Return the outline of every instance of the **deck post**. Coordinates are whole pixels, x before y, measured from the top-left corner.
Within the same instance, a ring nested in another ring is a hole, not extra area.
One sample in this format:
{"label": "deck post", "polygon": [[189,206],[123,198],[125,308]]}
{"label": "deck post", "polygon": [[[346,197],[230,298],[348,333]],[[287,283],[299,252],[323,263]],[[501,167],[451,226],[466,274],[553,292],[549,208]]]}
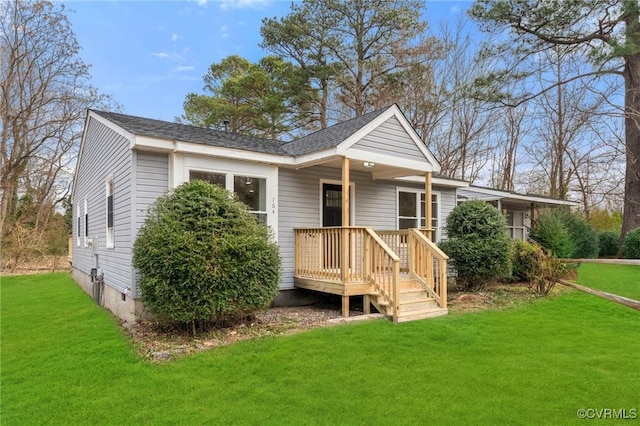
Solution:
{"label": "deck post", "polygon": [[343,294],[342,299],[342,317],[346,318],[349,317],[349,296]]}
{"label": "deck post", "polygon": [[[349,273],[350,245],[349,241],[350,211],[350,199],[349,195],[350,191],[349,183],[350,179],[350,162],[348,158],[344,157],[342,163],[342,219],[341,242],[341,279],[344,286],[349,282]],[[349,296],[343,293],[342,300],[342,317],[349,317]]]}
{"label": "deck post", "polygon": [[371,302],[370,297],[368,294],[364,294],[366,295],[363,295],[363,314],[365,314],[366,315],[371,313],[370,308],[370,304]]}
{"label": "deck post", "polygon": [[349,171],[350,163],[348,158],[344,157],[342,164],[342,225],[341,248],[341,278],[344,284],[349,281],[349,262],[350,256],[349,249],[350,249],[348,228],[350,225],[350,208],[349,185],[350,175]]}
{"label": "deck post", "polygon": [[432,234],[432,172],[426,172],[425,175],[425,227],[427,231],[427,238],[433,241]]}

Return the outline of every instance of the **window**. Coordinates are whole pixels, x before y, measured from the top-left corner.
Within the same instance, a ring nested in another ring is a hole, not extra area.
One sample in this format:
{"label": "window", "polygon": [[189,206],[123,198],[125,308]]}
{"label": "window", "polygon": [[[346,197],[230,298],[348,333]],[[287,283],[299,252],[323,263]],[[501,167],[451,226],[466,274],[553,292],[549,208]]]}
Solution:
{"label": "window", "polygon": [[190,170],[189,173],[189,180],[196,180],[196,179],[220,186],[220,187],[225,188],[226,186],[226,175],[221,173],[214,173],[202,171]]}
{"label": "window", "polygon": [[[398,191],[398,229],[419,228],[426,228],[426,224],[425,217],[426,213],[425,204],[425,193],[417,191]],[[431,227],[433,231],[434,241],[437,240],[439,224],[439,193],[432,193],[432,210]]]}
{"label": "window", "polygon": [[247,176],[234,176],[234,190],[240,201],[244,202],[261,223],[266,224],[267,217],[266,204],[266,179]]}
{"label": "window", "polygon": [[84,246],[86,247],[88,246],[89,228],[88,204],[88,202],[86,198],[84,200]]}
{"label": "window", "polygon": [[109,178],[106,183],[106,247],[110,248],[114,248],[114,189],[113,178]]}
{"label": "window", "polygon": [[76,212],[77,217],[76,224],[76,232],[77,246],[81,246],[82,228],[83,230],[82,223],[82,219],[80,207],[81,206],[77,205]]}
{"label": "window", "polygon": [[[189,180],[199,179],[219,186],[235,193],[240,201],[246,204],[251,213],[263,224],[267,224],[267,214],[266,179],[252,176],[233,175],[229,174],[232,178],[228,182],[226,173],[189,170]],[[227,187],[227,182],[233,186]]]}
{"label": "window", "polygon": [[507,224],[507,231],[512,239],[524,240],[525,238],[524,212],[514,211],[508,211],[506,216]]}

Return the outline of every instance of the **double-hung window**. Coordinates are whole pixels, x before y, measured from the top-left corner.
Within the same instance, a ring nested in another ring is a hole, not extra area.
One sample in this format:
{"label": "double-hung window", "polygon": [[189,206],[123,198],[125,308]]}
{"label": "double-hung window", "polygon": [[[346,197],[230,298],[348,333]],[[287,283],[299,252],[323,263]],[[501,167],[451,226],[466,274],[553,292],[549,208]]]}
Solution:
{"label": "double-hung window", "polygon": [[106,247],[110,248],[114,247],[115,232],[114,231],[114,185],[113,178],[109,178],[106,182]]}
{"label": "double-hung window", "polygon": [[[424,229],[426,226],[425,192],[409,190],[398,190],[398,229],[419,228]],[[431,229],[433,230],[433,238],[436,242],[439,238],[439,193],[432,193],[432,197],[431,201],[432,205]]]}
{"label": "double-hung window", "polygon": [[525,236],[525,229],[524,218],[525,212],[517,211],[508,211],[506,216],[507,224],[507,231],[512,239],[524,240]]}

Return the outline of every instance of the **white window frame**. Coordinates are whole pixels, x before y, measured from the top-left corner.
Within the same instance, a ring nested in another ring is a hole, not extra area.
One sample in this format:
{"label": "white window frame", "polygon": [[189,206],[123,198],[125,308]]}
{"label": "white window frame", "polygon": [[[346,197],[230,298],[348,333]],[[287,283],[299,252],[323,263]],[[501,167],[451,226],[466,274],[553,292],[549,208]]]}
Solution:
{"label": "white window frame", "polygon": [[82,238],[83,232],[83,218],[81,215],[81,209],[79,203],[76,207],[76,244],[79,248],[81,245]]}
{"label": "white window frame", "polygon": [[250,177],[265,180],[266,193],[265,197],[266,205],[266,211],[251,211],[256,214],[267,214],[266,224],[273,230],[274,239],[277,243],[278,233],[278,166],[255,163],[249,163],[230,159],[210,158],[179,154],[173,154],[170,158],[170,186],[175,187],[189,180],[190,171],[222,174],[226,175],[226,189],[234,193],[234,176]]}
{"label": "white window frame", "polygon": [[[115,195],[114,180],[112,175],[106,179],[105,184],[105,234],[106,248],[114,248],[115,244],[115,200],[114,193]],[[112,213],[111,217],[112,225],[113,226],[109,227],[109,199],[110,195],[112,199]]]}
{"label": "white window frame", "polygon": [[[507,216],[510,212],[513,215],[518,214],[522,214],[522,226],[515,226],[515,221],[515,220],[511,221],[514,223],[513,225],[509,225],[508,220],[506,226],[507,232],[511,239],[526,240],[527,238],[526,226],[525,222],[526,216],[528,212],[519,210],[512,210],[506,209]],[[515,237],[515,230],[522,230],[522,239]]]}
{"label": "white window frame", "polygon": [[87,198],[84,198],[84,212],[82,224],[83,225],[84,247],[88,247],[89,234],[88,229],[88,202]]}
{"label": "white window frame", "polygon": [[[396,217],[396,229],[400,231],[400,219],[417,219],[417,224],[419,228],[423,217],[421,213],[421,195],[425,195],[425,203],[427,202],[426,197],[426,191],[412,188],[396,187],[396,209],[395,213]],[[400,217],[399,207],[399,196],[400,192],[415,194],[416,200],[416,216],[412,217]],[[432,196],[436,198],[437,209],[432,210],[432,216],[430,226],[433,227],[434,241],[439,242],[441,237],[441,231],[440,229],[442,221],[441,212],[441,191],[432,191]],[[432,224],[434,218],[434,214],[437,221],[434,228]],[[424,221],[426,226],[426,217]]]}

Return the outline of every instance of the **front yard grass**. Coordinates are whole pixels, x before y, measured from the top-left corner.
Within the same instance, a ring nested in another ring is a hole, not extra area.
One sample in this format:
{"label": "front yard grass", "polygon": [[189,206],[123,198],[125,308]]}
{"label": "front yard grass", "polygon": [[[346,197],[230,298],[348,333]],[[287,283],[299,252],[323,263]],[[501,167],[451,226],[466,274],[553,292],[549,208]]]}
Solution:
{"label": "front yard grass", "polygon": [[[31,424],[366,424],[565,424],[583,421],[576,414],[579,409],[620,409],[640,411],[640,370],[637,363],[640,350],[640,312],[571,289],[551,299],[543,299],[510,309],[455,314],[428,320],[399,324],[383,320],[346,324],[287,336],[247,341],[157,365],[141,359],[114,319],[82,292],[66,274],[1,278],[1,419],[2,425]],[[580,266],[581,284],[590,285],[590,274],[599,272]]]}
{"label": "front yard grass", "polygon": [[595,289],[622,296],[640,301],[640,266],[629,265],[599,264],[584,263],[579,266],[577,283]]}

